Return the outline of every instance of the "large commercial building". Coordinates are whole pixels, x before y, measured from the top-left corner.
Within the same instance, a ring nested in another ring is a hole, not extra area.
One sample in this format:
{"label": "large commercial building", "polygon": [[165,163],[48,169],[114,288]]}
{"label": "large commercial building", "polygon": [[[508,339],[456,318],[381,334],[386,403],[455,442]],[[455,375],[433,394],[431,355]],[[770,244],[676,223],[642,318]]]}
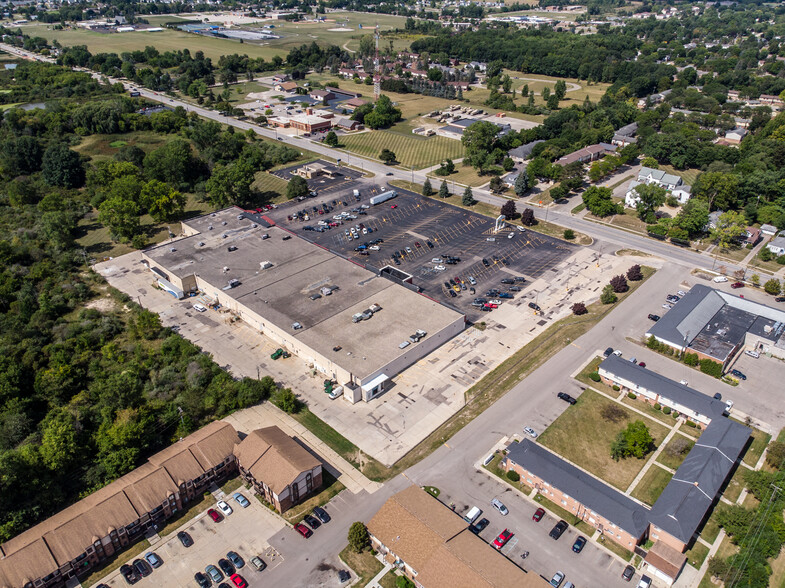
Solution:
{"label": "large commercial building", "polygon": [[[465,325],[465,316],[361,266],[275,226],[269,226],[262,217],[234,207],[183,222],[183,238],[143,251],[143,258],[161,286],[181,298],[185,293],[202,292],[213,305],[219,305],[288,350],[296,354],[324,375],[345,387],[344,397],[351,402],[370,400],[382,392],[387,381],[461,332]],[[414,343],[409,337],[419,330],[427,334]]]}
{"label": "large commercial building", "polygon": [[700,359],[708,358],[722,364],[726,369],[737,354],[746,349],[768,354],[785,360],[785,311],[768,306],[699,284],[695,286],[658,321],[651,326],[646,334],[675,349],[697,354]]}
{"label": "large commercial building", "polygon": [[542,577],[524,571],[469,530],[466,521],[419,487],[411,486],[388,499],[367,525],[373,547],[391,564],[395,566],[414,582],[418,588],[514,588],[545,587],[549,585]]}
{"label": "large commercial building", "polygon": [[102,562],[141,538],[148,529],[155,528],[184,508],[194,499],[200,500],[204,491],[212,484],[221,482],[237,470],[233,449],[240,440],[234,428],[227,423],[213,422],[150,458],[147,463],[12,539],[0,545],[0,588],[44,588],[64,586],[66,582],[85,575]]}

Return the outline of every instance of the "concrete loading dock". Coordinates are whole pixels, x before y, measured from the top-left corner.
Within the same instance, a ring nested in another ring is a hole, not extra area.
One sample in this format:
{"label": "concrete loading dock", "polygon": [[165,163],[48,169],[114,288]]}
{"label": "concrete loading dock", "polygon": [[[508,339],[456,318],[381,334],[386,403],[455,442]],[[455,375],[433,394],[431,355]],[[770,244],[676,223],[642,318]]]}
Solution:
{"label": "concrete loading dock", "polygon": [[[302,239],[292,238],[288,232],[276,227],[266,228],[258,224],[259,216],[246,214],[240,208],[229,208],[184,222],[184,238],[144,251],[143,257],[159,279],[163,273],[166,280],[184,293],[199,291],[310,364],[325,376],[344,386],[344,397],[351,402],[372,399],[383,391],[385,382],[461,332],[466,321],[463,315]],[[354,323],[352,317],[373,308],[378,310]],[[413,344],[408,338],[419,330],[428,334]],[[321,295],[325,288],[331,288],[331,295]]]}

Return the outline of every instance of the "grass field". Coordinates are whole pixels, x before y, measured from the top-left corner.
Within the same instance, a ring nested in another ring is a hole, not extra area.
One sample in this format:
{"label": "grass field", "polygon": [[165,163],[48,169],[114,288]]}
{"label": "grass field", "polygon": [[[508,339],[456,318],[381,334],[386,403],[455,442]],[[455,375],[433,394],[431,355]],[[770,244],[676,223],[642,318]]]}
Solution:
{"label": "grass field", "polygon": [[136,131],[113,135],[91,135],[83,138],[80,144],[73,148],[78,152],[89,157],[95,162],[112,158],[119,149],[127,144],[137,146],[147,152],[163,145],[169,141],[179,137],[176,135],[166,135],[148,131]]}
{"label": "grass field", "polygon": [[366,550],[361,553],[356,553],[348,546],[340,552],[339,557],[346,565],[352,569],[359,578],[357,583],[352,585],[360,588],[364,587],[385,567],[370,552],[370,550]]}
{"label": "grass field", "polygon": [[286,201],[285,194],[288,182],[285,180],[266,172],[257,172],[254,181],[252,185],[252,189],[262,194],[265,203],[278,203]]}
{"label": "grass field", "polygon": [[701,543],[696,541],[692,548],[685,553],[688,563],[693,567],[699,570],[709,552],[709,548]]}
{"label": "grass field", "polygon": [[657,458],[657,461],[665,466],[675,470],[680,466],[694,445],[694,441],[688,439],[676,433],[663,449]]}
{"label": "grass field", "polygon": [[402,167],[419,169],[435,165],[448,158],[455,159],[463,157],[463,145],[458,141],[438,136],[426,138],[410,134],[406,135],[380,130],[345,136],[341,137],[341,142],[347,150],[372,159],[378,159],[380,153],[384,147],[394,152]]}
{"label": "grass field", "polygon": [[[199,50],[216,62],[221,55],[237,53],[252,57],[270,59],[277,54],[283,57],[294,47],[315,42],[322,46],[333,44],[355,51],[359,46],[359,39],[364,34],[373,34],[372,27],[377,24],[382,31],[404,26],[406,18],[391,15],[344,12],[335,12],[328,15],[329,20],[324,23],[315,23],[275,21],[275,31],[281,38],[258,43],[208,37],[169,29],[153,33],[137,32],[106,34],[79,29],[53,30],[50,25],[40,24],[22,26],[22,31],[31,36],[41,36],[51,41],[55,39],[65,46],[86,45],[91,52],[122,52],[143,49],[148,45],[154,46],[160,51],[189,49],[192,54]],[[166,16],[157,18],[152,24],[162,24],[179,18]],[[343,28],[336,21],[346,22],[351,31],[331,31],[328,29]],[[409,46],[408,40],[396,43],[398,50]],[[357,29],[361,23],[366,30]]]}
{"label": "grass field", "polygon": [[693,185],[698,176],[702,172],[698,169],[694,169],[678,170],[672,166],[668,165],[660,165],[658,168],[668,173],[676,175],[681,177],[686,184]]}
{"label": "grass field", "polygon": [[[624,459],[617,462],[612,459],[610,453],[611,444],[618,433],[634,420],[643,420],[649,429],[656,445],[666,436],[668,430],[658,423],[641,416],[587,388],[579,398],[577,404],[570,407],[553,422],[539,438],[541,443],[573,463],[578,465],[623,491],[629,486],[646,462],[633,458]],[[613,421],[603,416],[605,407],[617,408],[620,416]]]}
{"label": "grass field", "polygon": [[428,174],[436,191],[445,179],[452,192],[452,183],[460,184],[475,187],[482,186],[490,182],[493,176],[489,175],[480,176],[474,168],[470,166],[457,163],[455,167],[456,171],[452,174],[448,176],[438,176],[434,174]]}
{"label": "grass field", "polygon": [[630,495],[636,498],[651,506],[657,500],[667,484],[671,481],[672,475],[667,471],[653,464],[638,483]]}

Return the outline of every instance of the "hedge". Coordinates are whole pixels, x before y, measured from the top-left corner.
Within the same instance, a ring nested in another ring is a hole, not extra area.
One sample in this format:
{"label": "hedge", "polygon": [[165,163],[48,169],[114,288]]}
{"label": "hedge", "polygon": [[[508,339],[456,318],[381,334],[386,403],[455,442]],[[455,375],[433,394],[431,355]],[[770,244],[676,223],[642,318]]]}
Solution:
{"label": "hedge", "polygon": [[654,405],[654,409],[659,411],[660,410],[662,409],[661,405],[659,403],[655,403]]}
{"label": "hedge", "polygon": [[700,360],[700,371],[704,373],[712,376],[719,379],[722,375],[722,364],[707,358],[705,358]]}
{"label": "hedge", "polygon": [[615,391],[620,391],[620,387],[617,385],[613,385],[612,388]]}
{"label": "hedge", "polygon": [[598,372],[593,372],[589,374],[589,378],[593,381],[596,382],[600,382],[601,380],[601,378]]}
{"label": "hedge", "polygon": [[665,414],[670,414],[671,412],[671,407],[666,406],[662,408],[662,412]]}
{"label": "hedge", "polygon": [[628,392],[627,396],[631,399],[636,399],[637,397],[637,395],[632,392]]}
{"label": "hedge", "polygon": [[520,480],[520,476],[517,472],[513,470],[509,470],[506,474],[506,476],[509,480],[513,482],[517,482]]}

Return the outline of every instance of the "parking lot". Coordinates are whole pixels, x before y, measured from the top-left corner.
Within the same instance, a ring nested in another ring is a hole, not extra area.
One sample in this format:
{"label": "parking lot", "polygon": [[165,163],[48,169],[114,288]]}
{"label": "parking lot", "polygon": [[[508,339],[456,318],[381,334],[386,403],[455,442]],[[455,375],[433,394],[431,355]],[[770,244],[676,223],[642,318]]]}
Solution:
{"label": "parking lot", "polygon": [[[338,190],[347,188],[353,182],[363,175],[359,172],[346,167],[338,168],[333,164],[324,160],[316,160],[307,165],[319,164],[334,172],[334,177],[330,177],[323,175],[308,179],[306,181],[310,189],[316,191],[320,194],[334,193]],[[303,164],[298,164],[270,172],[271,174],[287,181],[291,179],[293,172],[303,166]],[[309,203],[314,199],[312,198],[305,201]]]}
{"label": "parking lot", "polygon": [[[345,186],[360,191],[359,200],[349,190],[332,193],[282,207],[269,215],[280,225],[310,240],[358,263],[375,268],[392,266],[413,276],[413,282],[425,293],[444,303],[457,307],[474,319],[484,314],[480,308],[472,305],[474,298],[497,299],[498,295],[485,295],[490,288],[504,289],[507,302],[519,296],[508,289],[524,288],[525,282],[502,286],[501,279],[523,278],[533,281],[575,252],[576,246],[538,233],[508,227],[495,234],[493,219],[397,188],[398,197],[374,206],[369,203],[370,197],[385,191],[382,186],[356,183]],[[293,214],[304,210],[310,214],[302,220]]]}
{"label": "parking lot", "polygon": [[[237,572],[252,586],[263,585],[264,577],[279,566],[285,565],[285,555],[270,546],[269,539],[283,530],[293,533],[282,521],[248,492],[243,492],[250,502],[248,508],[242,508],[233,500],[227,500],[234,512],[216,524],[204,511],[180,529],[190,534],[195,544],[188,548],[183,546],[174,532],[156,542],[153,538],[151,547],[146,551],[154,551],[163,562],[162,566],[154,570],[152,574],[138,582],[139,587],[178,586],[195,586],[194,574],[199,571],[203,573],[208,564],[218,566],[218,560],[225,557],[228,551],[236,551],[247,564]],[[110,587],[117,588],[127,585],[118,571],[103,581]],[[266,570],[258,571],[249,563],[252,556],[259,556],[267,565]]]}

